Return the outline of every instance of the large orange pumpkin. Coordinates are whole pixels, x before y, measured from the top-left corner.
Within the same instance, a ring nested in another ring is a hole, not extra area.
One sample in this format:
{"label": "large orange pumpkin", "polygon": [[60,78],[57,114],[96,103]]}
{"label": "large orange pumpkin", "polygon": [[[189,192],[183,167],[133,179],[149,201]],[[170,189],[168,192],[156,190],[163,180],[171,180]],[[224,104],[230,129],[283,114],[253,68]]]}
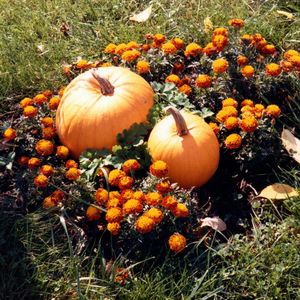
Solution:
{"label": "large orange pumpkin", "polygon": [[168,174],[171,180],[178,183],[181,187],[188,188],[195,186],[198,187],[206,183],[213,175],[218,167],[219,159],[219,144],[215,134],[208,124],[199,116],[186,112],[180,112],[171,106],[166,109],[171,114],[155,125],[149,137],[148,144],[149,151],[154,161],[158,160],[162,160],[167,163],[169,170]]}
{"label": "large orange pumpkin", "polygon": [[75,78],[66,88],[58,108],[56,116],[56,126],[58,135],[62,143],[68,147],[74,157],[78,157],[86,148],[97,149],[107,148],[110,149],[116,144],[116,136],[124,130],[129,129],[132,124],[137,123],[141,123],[147,120],[147,115],[153,104],[153,91],[150,85],[140,76],[132,72],[128,69],[119,67],[103,67],[89,70]]}

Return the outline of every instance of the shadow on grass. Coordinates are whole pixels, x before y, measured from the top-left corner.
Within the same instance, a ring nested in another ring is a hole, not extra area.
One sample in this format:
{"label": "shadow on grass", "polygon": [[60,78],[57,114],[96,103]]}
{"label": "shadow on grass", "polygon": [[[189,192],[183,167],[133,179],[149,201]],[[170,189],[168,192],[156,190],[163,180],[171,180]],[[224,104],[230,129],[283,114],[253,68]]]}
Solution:
{"label": "shadow on grass", "polygon": [[16,223],[18,222],[18,218],[11,215],[0,214],[0,292],[0,299],[41,299],[41,292],[34,278],[35,271],[35,267],[27,251],[27,250],[21,242],[18,235]]}

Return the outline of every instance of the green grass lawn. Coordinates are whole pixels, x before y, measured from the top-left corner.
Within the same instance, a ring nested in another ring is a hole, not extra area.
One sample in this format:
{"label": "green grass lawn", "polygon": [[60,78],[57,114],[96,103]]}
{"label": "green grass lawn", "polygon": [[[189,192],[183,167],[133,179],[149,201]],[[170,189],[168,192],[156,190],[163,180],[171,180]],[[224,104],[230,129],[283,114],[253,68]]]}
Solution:
{"label": "green grass lawn", "polygon": [[[212,237],[205,249],[199,248],[199,258],[190,265],[191,257],[170,254],[158,265],[145,260],[130,269],[132,280],[123,286],[114,283],[112,273],[105,270],[106,265],[98,244],[90,245],[91,249],[80,251],[80,245],[85,246],[85,241],[79,231],[66,234],[62,220],[50,213],[38,210],[25,215],[12,212],[0,212],[0,299],[190,299],[300,299],[300,197],[275,206],[268,202],[254,205],[253,231],[246,234],[236,234],[218,244]],[[188,42],[196,41],[203,45],[211,38],[204,30],[204,19],[209,16],[215,26],[227,25],[228,19],[235,17],[243,19],[247,22],[243,32],[253,34],[259,32],[280,49],[300,49],[300,1],[268,0],[264,1],[218,0],[196,1],[98,0],[56,0],[50,1],[36,0],[1,0],[0,5],[0,107],[1,123],[15,113],[15,104],[21,99],[45,89],[55,89],[68,83],[62,72],[62,64],[71,62],[80,56],[87,59],[97,59],[104,47],[111,42],[117,43],[141,40],[146,33],[162,33],[170,37],[180,37]],[[131,15],[144,9],[151,3],[153,7],[152,17],[146,22],[141,24],[128,21]],[[275,174],[279,180],[284,180],[299,188],[299,168]],[[70,30],[65,35],[61,28],[65,22]],[[283,11],[294,14],[291,19],[277,11]],[[69,235],[76,236],[76,248]],[[0,193],[0,200],[5,198]]]}

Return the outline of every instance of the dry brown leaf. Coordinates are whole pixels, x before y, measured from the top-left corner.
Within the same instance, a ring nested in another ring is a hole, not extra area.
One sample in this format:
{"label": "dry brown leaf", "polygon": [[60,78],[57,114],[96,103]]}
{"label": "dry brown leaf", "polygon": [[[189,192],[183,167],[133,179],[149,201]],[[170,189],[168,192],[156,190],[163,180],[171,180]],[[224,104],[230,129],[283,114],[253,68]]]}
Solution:
{"label": "dry brown leaf", "polygon": [[207,226],[212,228],[213,229],[222,232],[220,231],[225,231],[227,228],[226,224],[223,220],[218,217],[207,217],[205,218],[200,220],[201,226],[200,224],[200,228],[203,227]]}
{"label": "dry brown leaf", "polygon": [[150,5],[150,6],[141,12],[130,17],[129,20],[139,22],[144,22],[148,20],[152,12],[152,5]]}
{"label": "dry brown leaf", "polygon": [[285,11],[279,10],[275,11],[277,12],[277,14],[287,17],[287,19],[292,20],[296,17],[291,13]]}
{"label": "dry brown leaf", "polygon": [[286,184],[275,183],[275,184],[270,185],[263,189],[260,193],[256,198],[264,198],[272,200],[284,200],[292,197],[299,196],[299,193],[292,187]]}
{"label": "dry brown leaf", "polygon": [[299,163],[300,163],[300,140],[295,137],[289,130],[285,129],[283,129],[281,136],[281,138],[283,145],[285,148],[294,159]]}

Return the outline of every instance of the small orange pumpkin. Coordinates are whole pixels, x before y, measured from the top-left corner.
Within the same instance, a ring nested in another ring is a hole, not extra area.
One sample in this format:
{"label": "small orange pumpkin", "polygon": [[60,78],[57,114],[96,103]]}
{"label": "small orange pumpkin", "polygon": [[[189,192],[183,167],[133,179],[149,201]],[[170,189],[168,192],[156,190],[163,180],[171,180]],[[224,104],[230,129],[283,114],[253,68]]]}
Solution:
{"label": "small orange pumpkin", "polygon": [[62,143],[70,149],[72,156],[77,158],[86,148],[97,149],[107,148],[110,149],[116,144],[116,136],[124,130],[129,129],[132,124],[145,122],[150,109],[153,104],[153,91],[150,85],[140,76],[132,72],[128,69],[119,67],[104,67],[102,68],[92,69],[83,73],[74,79],[66,88],[56,113],[56,123],[57,133]]}
{"label": "small orange pumpkin", "polygon": [[149,151],[154,161],[158,160],[162,160],[166,162],[169,170],[168,175],[172,181],[176,182],[181,186],[185,188],[189,188],[194,186],[198,187],[206,183],[213,175],[218,167],[219,159],[219,144],[216,135],[210,127],[201,117],[184,111],[180,112],[176,109],[172,107],[168,107],[166,111],[172,114],[166,117],[155,125],[149,137],[148,144]]}

